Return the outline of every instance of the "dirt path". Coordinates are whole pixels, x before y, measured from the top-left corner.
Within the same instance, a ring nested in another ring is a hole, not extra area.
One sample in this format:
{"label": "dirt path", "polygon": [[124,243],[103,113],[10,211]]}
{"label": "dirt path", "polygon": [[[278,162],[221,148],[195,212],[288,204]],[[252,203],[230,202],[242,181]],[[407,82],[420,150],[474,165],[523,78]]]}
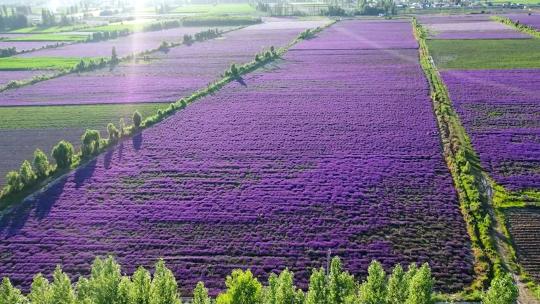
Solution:
{"label": "dirt path", "polygon": [[[505,265],[509,265],[509,262],[508,262],[510,254],[507,247],[506,238],[502,232],[501,223],[498,222],[492,202],[493,194],[493,190],[489,182],[485,176],[483,176],[482,181],[483,186],[488,198],[488,211],[493,220],[494,228],[493,236],[497,250],[502,259],[502,260]],[[508,267],[519,291],[519,294],[517,303],[520,304],[540,304],[540,303],[534,296],[523,282],[521,282],[517,273]]]}

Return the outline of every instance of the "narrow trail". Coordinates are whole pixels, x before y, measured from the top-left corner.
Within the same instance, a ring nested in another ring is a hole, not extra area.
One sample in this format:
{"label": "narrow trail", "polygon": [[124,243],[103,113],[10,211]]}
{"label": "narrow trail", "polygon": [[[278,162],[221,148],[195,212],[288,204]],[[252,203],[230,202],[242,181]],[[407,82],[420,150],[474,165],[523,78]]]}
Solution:
{"label": "narrow trail", "polygon": [[519,291],[519,294],[517,302],[519,304],[540,304],[540,303],[531,292],[524,283],[520,281],[519,274],[509,267],[509,258],[510,254],[508,250],[506,237],[502,231],[501,223],[497,219],[493,205],[493,189],[490,184],[485,175],[482,175],[482,183],[488,200],[487,205],[488,211],[493,221],[494,232],[492,234],[498,252],[504,264],[507,265],[509,271],[512,276]]}

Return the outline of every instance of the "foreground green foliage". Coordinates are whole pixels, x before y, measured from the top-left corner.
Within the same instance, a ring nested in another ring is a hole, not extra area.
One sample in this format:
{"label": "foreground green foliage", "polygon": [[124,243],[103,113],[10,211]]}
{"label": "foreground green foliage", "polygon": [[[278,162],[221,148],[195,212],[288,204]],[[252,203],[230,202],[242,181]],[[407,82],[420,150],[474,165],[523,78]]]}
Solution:
{"label": "foreground green foliage", "polygon": [[[411,264],[405,273],[399,264],[395,266],[391,274],[387,276],[380,263],[373,261],[369,266],[367,278],[361,283],[344,269],[339,258],[334,256],[328,269],[313,269],[306,294],[294,285],[294,274],[287,269],[278,274],[273,273],[269,276],[267,284],[263,285],[249,270],[235,269],[225,280],[226,290],[219,294],[214,301],[208,294],[203,282],[198,283],[192,293],[193,304],[390,304],[394,303],[407,304],[434,304],[432,287],[434,281],[429,267],[426,263],[419,268],[415,264]],[[119,264],[110,256],[106,258],[95,258],[89,276],[81,276],[74,285],[69,277],[58,265],[53,274],[51,283],[41,273],[35,276],[29,293],[25,296],[13,286],[8,278],[4,278],[0,287],[0,303],[5,304],[84,304],[88,303],[95,304],[182,304],[177,281],[172,272],[165,265],[164,261],[160,260],[156,263],[152,274],[143,267],[139,267],[131,276],[123,275]],[[493,281],[492,285],[482,298],[482,304],[514,304],[518,292],[509,275]]]}
{"label": "foreground green foliage", "polygon": [[430,52],[438,67],[444,69],[502,69],[525,68],[540,68],[540,39],[499,39],[495,40],[428,40],[427,42]]}

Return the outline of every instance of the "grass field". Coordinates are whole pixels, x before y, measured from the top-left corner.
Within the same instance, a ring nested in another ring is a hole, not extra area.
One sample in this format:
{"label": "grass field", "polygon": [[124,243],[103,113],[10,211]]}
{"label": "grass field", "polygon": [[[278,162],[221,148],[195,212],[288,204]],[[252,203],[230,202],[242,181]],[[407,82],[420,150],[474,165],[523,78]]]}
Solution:
{"label": "grass field", "polygon": [[27,27],[11,31],[11,33],[19,33],[23,34],[28,33],[56,33],[63,32],[76,31],[89,26],[82,24],[77,24],[79,25],[61,26],[41,27],[35,26]]}
{"label": "grass field", "polygon": [[156,113],[158,109],[165,108],[168,104],[151,103],[153,104],[137,104],[91,105],[69,106],[51,106],[29,107],[0,107],[0,129],[6,130],[66,128],[80,128],[78,127],[103,129],[110,121],[117,126],[120,117],[126,118],[126,124],[131,123],[131,115],[137,110],[145,117]]}
{"label": "grass field", "polygon": [[429,49],[438,67],[444,69],[501,69],[524,68],[540,68],[540,39],[509,39],[507,40],[428,40]]}
{"label": "grass field", "polygon": [[0,70],[27,70],[50,69],[54,69],[58,70],[71,68],[72,67],[81,61],[81,58],[65,57],[37,57],[33,58],[19,57],[5,57],[0,59]]}
{"label": "grass field", "polygon": [[83,41],[87,39],[89,35],[79,34],[71,34],[45,33],[40,34],[34,34],[34,35],[12,38],[6,41],[51,41],[68,42],[72,42]]}
{"label": "grass field", "polygon": [[257,11],[247,3],[229,4],[223,4],[211,5],[207,4],[195,5],[191,5],[179,7],[174,10],[175,13],[204,14],[216,15],[233,14],[251,14]]}
{"label": "grass field", "polygon": [[93,27],[86,28],[80,31],[86,32],[90,32],[121,31],[128,30],[134,32],[140,31],[147,25],[156,21],[149,19],[143,19],[141,20],[137,20],[125,22],[113,23],[105,25]]}

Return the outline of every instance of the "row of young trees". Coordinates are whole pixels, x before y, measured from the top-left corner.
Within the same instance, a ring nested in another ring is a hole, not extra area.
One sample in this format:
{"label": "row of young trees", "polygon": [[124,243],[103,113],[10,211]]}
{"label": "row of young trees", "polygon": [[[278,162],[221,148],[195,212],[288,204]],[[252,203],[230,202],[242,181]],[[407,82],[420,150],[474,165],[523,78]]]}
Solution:
{"label": "row of young trees", "polygon": [[86,130],[81,139],[81,145],[80,152],[76,153],[74,147],[70,142],[63,140],[52,148],[51,155],[54,160],[56,165],[51,164],[47,156],[42,150],[38,149],[34,152],[34,157],[32,162],[25,160],[18,171],[11,171],[6,174],[6,185],[0,193],[0,197],[16,194],[33,187],[50,176],[68,169],[75,163],[81,160],[85,160],[96,155],[104,149],[117,142],[124,136],[128,135],[140,128],[142,121],[142,115],[136,110],[132,116],[133,126],[127,128],[122,118],[120,121],[120,129],[110,122],[107,126],[108,138],[101,138],[99,130]]}
{"label": "row of young trees", "polygon": [[[306,293],[294,285],[294,274],[287,269],[277,274],[272,272],[265,286],[248,270],[235,269],[225,280],[226,289],[213,300],[203,282],[198,282],[191,295],[190,303],[197,304],[379,304],[426,304],[433,303],[433,286],[434,282],[429,265],[425,264],[418,268],[415,264],[411,264],[406,271],[398,263],[388,276],[379,262],[374,261],[369,265],[367,278],[361,283],[345,270],[339,258],[335,257],[331,262],[329,269],[313,269]],[[7,304],[169,304],[181,304],[182,300],[176,279],[171,270],[167,268],[163,260],[157,262],[152,273],[143,267],[139,267],[131,276],[123,275],[119,264],[110,256],[103,259],[98,257],[94,260],[89,276],[81,276],[74,285],[68,275],[58,265],[50,281],[41,274],[37,274],[34,278],[29,292],[26,296],[10,282],[9,278],[4,277],[0,286],[0,303]],[[485,304],[507,304],[516,303],[517,291],[510,278],[494,282],[481,301]]]}

